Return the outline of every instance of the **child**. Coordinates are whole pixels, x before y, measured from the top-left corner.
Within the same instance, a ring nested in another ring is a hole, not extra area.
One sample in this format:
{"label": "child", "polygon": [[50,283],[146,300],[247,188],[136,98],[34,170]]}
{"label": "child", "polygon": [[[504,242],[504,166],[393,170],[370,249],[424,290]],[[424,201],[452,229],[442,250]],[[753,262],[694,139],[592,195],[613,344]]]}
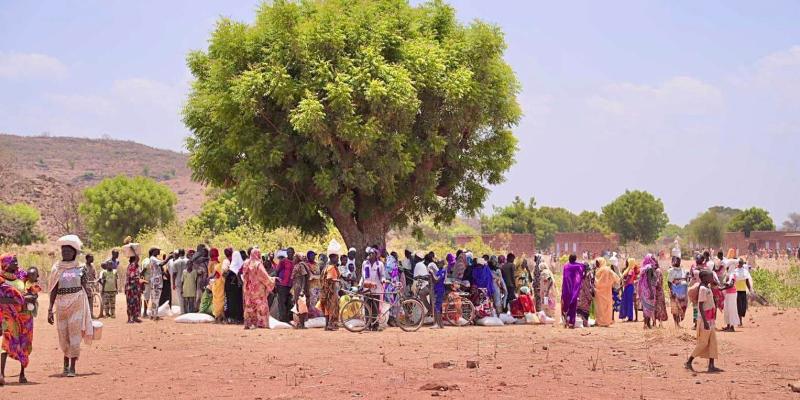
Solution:
{"label": "child", "polygon": [[529,293],[529,288],[525,286],[520,288],[520,293],[516,299],[512,301],[511,306],[511,315],[515,318],[525,318],[525,314],[535,314],[536,312],[533,300]]}
{"label": "child", "polygon": [[197,289],[197,280],[198,272],[193,268],[191,263],[187,265],[187,269],[183,271],[182,290],[183,301],[185,309],[184,310],[185,313],[194,313],[198,311],[195,308],[195,301]]}
{"label": "child", "polygon": [[104,270],[101,274],[100,283],[102,292],[101,296],[102,304],[100,312],[100,318],[108,317],[115,318],[115,300],[118,289],[117,284],[117,273],[113,268],[113,264],[110,260],[102,263],[100,267]]}
{"label": "child", "polygon": [[685,364],[685,366],[688,370],[693,371],[692,362],[696,357],[709,358],[708,371],[710,373],[722,372],[722,370],[715,367],[714,362],[718,355],[718,351],[715,328],[716,310],[715,299],[711,288],[716,285],[713,272],[706,270],[701,270],[699,276],[701,281],[698,294],[697,303],[698,310],[697,333],[697,345]]}
{"label": "child", "polygon": [[41,287],[38,283],[39,276],[38,267],[30,267],[27,272],[27,275],[25,281],[25,289],[28,297],[33,300],[27,304],[28,311],[31,311],[34,318],[38,315],[38,293],[42,291]]}
{"label": "child", "polygon": [[445,278],[447,270],[443,266],[439,266],[432,262],[428,266],[428,270],[431,275],[431,278],[433,283],[434,289],[432,293],[434,298],[434,304],[433,308],[434,312],[434,324],[430,329],[440,329],[444,328],[443,322],[442,309],[445,292]]}
{"label": "child", "polygon": [[460,293],[460,282],[455,279],[452,283],[452,289],[447,295],[447,304],[448,302],[447,316],[449,321],[454,323],[458,323],[462,317],[463,313],[463,309],[462,300]]}
{"label": "child", "polygon": [[307,302],[305,294],[301,292],[296,303],[296,308],[298,319],[298,323],[296,326],[297,329],[306,329],[305,324],[308,317],[308,309]]}

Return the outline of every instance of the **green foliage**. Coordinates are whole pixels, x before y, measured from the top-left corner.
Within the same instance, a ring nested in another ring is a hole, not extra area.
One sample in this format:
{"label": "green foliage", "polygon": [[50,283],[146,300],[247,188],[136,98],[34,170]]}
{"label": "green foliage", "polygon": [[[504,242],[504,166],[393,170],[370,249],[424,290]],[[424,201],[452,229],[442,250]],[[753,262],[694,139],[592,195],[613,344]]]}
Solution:
{"label": "green foliage", "polygon": [[731,219],[726,228],[731,231],[738,231],[748,233],[754,231],[771,231],[775,230],[775,224],[767,211],[763,209],[755,207],[752,207],[737,214]]}
{"label": "green foliage", "polygon": [[174,206],[177,200],[175,194],[167,187],[154,181],[150,178],[140,177],[129,178],[121,175],[116,177],[105,179],[95,186],[89,188],[84,191],[84,198],[79,207],[79,212],[83,218],[90,233],[90,238],[93,244],[100,245],[109,245],[120,244],[127,235],[135,236],[143,229],[149,227],[157,227],[174,220],[175,216]]}
{"label": "green foliage", "polygon": [[664,209],[663,202],[646,191],[627,191],[610,203],[602,208],[604,220],[611,230],[619,235],[621,244],[634,241],[646,244],[653,243],[669,221]]}
{"label": "green foliage", "polygon": [[694,219],[690,221],[686,228],[689,235],[693,242],[709,247],[714,247],[719,248],[723,242],[725,226],[727,225],[726,216],[710,209]]}
{"label": "green foliage", "polygon": [[673,239],[677,237],[685,237],[685,232],[684,228],[680,227],[679,225],[673,224],[667,224],[664,228],[660,235],[665,238],[671,238]]}
{"label": "green foliage", "polygon": [[479,210],[488,193],[487,185],[499,184],[512,164],[517,142],[511,131],[522,115],[515,96],[520,88],[513,71],[502,58],[506,47],[499,27],[477,21],[465,26],[457,21],[454,10],[439,0],[412,7],[406,0],[339,0],[294,2],[278,0],[261,4],[252,25],[221,18],[211,36],[207,50],[190,53],[186,60],[195,79],[183,115],[192,135],[187,139],[193,178],[213,186],[231,188],[256,222],[268,228],[294,226],[305,232],[324,232],[331,219],[350,245],[359,246],[375,240],[382,242],[390,227],[403,227],[430,214],[437,223],[451,221],[459,211],[469,215]]}
{"label": "green foliage", "polygon": [[456,247],[454,238],[457,236],[468,235],[479,235],[478,231],[465,223],[458,218],[449,224],[441,224],[437,225],[431,218],[425,218],[419,223],[411,227],[402,230],[394,231],[390,234],[388,248],[400,252],[401,250],[410,249],[423,251],[433,251],[438,255],[443,255],[447,253],[453,252]]}
{"label": "green foliage", "polygon": [[40,218],[40,212],[34,207],[21,203],[10,204],[0,203],[0,245],[16,244],[19,245],[28,245],[37,242],[42,241],[43,237],[37,228],[37,224]]}
{"label": "green foliage", "polygon": [[582,211],[577,217],[576,226],[576,230],[580,232],[591,233],[602,233],[607,234],[611,232],[599,214],[593,211]]}
{"label": "green foliage", "polygon": [[187,228],[202,235],[209,236],[214,236],[234,230],[241,225],[249,223],[248,211],[240,205],[232,192],[228,191],[224,191],[212,195],[210,199],[204,203],[199,214],[191,218],[187,222]]}
{"label": "green foliage", "polygon": [[566,209],[559,207],[550,207],[544,206],[537,209],[534,197],[530,199],[526,205],[518,196],[510,205],[505,207],[495,207],[493,216],[481,216],[482,232],[489,233],[503,232],[508,233],[535,233],[538,248],[547,248],[553,244],[555,232],[571,232],[577,230],[578,217]]}
{"label": "green foliage", "polygon": [[788,270],[782,271],[772,271],[764,269],[758,269],[751,272],[754,287],[758,293],[765,297],[771,304],[783,307],[800,307],[800,266],[793,264]]}

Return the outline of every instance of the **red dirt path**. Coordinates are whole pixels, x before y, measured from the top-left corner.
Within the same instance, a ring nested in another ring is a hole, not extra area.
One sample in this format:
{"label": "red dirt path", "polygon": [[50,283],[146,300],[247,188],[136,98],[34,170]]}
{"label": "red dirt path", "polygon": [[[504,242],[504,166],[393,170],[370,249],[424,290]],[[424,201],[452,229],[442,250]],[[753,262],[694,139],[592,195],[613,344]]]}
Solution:
{"label": "red dirt path", "polygon": [[[79,378],[60,378],[61,358],[55,328],[46,323],[46,297],[41,299],[42,310],[36,322],[33,358],[28,371],[29,385],[10,384],[0,389],[0,399],[85,399],[322,399],[415,399],[432,397],[459,398],[550,398],[557,399],[604,398],[687,399],[705,397],[731,399],[800,399],[800,394],[792,393],[786,384],[800,379],[800,310],[753,309],[743,329],[736,333],[719,333],[721,357],[717,365],[726,371],[720,374],[690,373],[681,366],[694,344],[693,332],[670,327],[644,332],[640,323],[625,323],[606,328],[567,330],[557,326],[464,327],[436,331],[424,328],[414,334],[388,328],[385,332],[355,334],[342,330],[332,333],[318,329],[301,331],[244,331],[240,326],[182,325],[169,320],[132,325],[124,324],[124,296],[118,296],[118,319],[107,322],[102,340],[84,348],[78,367]],[[6,381],[15,382],[19,364],[9,359]],[[426,384],[458,385],[449,391],[420,390]],[[452,368],[433,369],[434,362],[452,361]],[[479,360],[479,369],[466,369],[467,360]],[[705,359],[694,362],[697,370],[705,369]]]}

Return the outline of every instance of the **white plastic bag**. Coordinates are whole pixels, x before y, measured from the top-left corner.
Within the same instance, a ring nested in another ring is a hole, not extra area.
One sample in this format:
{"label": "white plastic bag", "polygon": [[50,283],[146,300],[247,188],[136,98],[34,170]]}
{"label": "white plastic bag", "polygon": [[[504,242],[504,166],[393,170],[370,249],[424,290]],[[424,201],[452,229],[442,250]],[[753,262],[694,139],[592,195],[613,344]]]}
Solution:
{"label": "white plastic bag", "polygon": [[435,322],[433,317],[428,317],[427,315],[424,319],[423,324],[426,325],[431,325]]}
{"label": "white plastic bag", "polygon": [[93,331],[92,340],[99,340],[102,338],[103,324],[101,321],[94,320],[92,321],[92,325]]}
{"label": "white plastic bag", "polygon": [[457,322],[456,324],[459,326],[464,326],[469,324],[469,321],[462,317],[460,317]]}
{"label": "white plastic bag", "polygon": [[525,317],[524,319],[527,323],[534,324],[538,324],[540,323],[540,319],[537,314],[531,313],[525,313]]}
{"label": "white plastic bag", "polygon": [[325,326],[325,317],[316,317],[318,318],[314,318],[308,319],[305,323],[305,328],[324,328]]}
{"label": "white plastic bag", "polygon": [[177,323],[210,323],[214,321],[214,317],[210,315],[201,313],[188,313],[177,317],[174,321]]}
{"label": "white plastic bag", "polygon": [[[274,318],[270,317],[268,327],[269,325],[269,329],[292,329],[292,325],[288,324],[289,323],[282,322]],[[213,316],[212,319],[213,321]]]}
{"label": "white plastic bag", "polygon": [[478,319],[476,322],[477,325],[484,326],[504,326],[503,322],[500,318],[494,317],[483,317],[485,318]]}
{"label": "white plastic bag", "polygon": [[552,324],[556,321],[554,320],[556,319],[548,317],[544,311],[541,311],[537,313],[540,323],[545,324]]}
{"label": "white plastic bag", "polygon": [[364,327],[365,325],[364,321],[359,319],[353,319],[349,320],[344,323],[348,328],[352,329],[357,328]]}
{"label": "white plastic bag", "polygon": [[181,313],[181,307],[176,305],[175,305],[171,307],[172,316],[173,315],[180,315]]}
{"label": "white plastic bag", "polygon": [[167,317],[172,316],[172,311],[169,305],[169,302],[165,302],[165,303],[158,307],[157,313],[158,317]]}
{"label": "white plastic bag", "polygon": [[505,324],[515,324],[516,322],[515,318],[509,314],[505,313],[501,314],[500,313],[499,319]]}

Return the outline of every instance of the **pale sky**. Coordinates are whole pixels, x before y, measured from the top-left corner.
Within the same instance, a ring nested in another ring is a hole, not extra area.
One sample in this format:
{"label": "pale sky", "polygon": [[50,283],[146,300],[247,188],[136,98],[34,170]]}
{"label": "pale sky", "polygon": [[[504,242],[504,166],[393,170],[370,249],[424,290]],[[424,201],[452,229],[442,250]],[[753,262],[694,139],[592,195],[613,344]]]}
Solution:
{"label": "pale sky", "polygon": [[[779,226],[789,212],[800,211],[800,72],[800,4],[795,1],[583,1],[563,2],[518,0],[498,1],[451,1],[463,22],[477,18],[500,25],[507,37],[507,59],[523,85],[520,102],[526,115],[515,132],[521,143],[517,159],[504,184],[495,187],[486,206],[508,204],[514,196],[535,197],[541,205],[563,206],[573,211],[596,210],[627,189],[646,189],[662,199],[672,222],[683,224],[709,206],[765,207]],[[251,21],[257,1],[182,0],[160,1],[0,1],[0,132],[28,135],[42,134],[130,139],[156,147],[181,150],[188,131],[180,121],[180,107],[185,98],[190,77],[184,61],[188,50],[203,48],[218,16]]]}

